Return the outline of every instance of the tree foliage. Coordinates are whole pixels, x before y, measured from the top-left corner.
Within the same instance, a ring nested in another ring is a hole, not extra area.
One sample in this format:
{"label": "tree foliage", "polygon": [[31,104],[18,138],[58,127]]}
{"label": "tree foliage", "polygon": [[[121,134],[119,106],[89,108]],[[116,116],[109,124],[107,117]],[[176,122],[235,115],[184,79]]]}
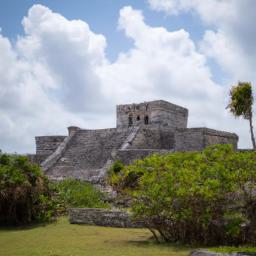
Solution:
{"label": "tree foliage", "polygon": [[0,153],[0,225],[15,224],[22,224],[29,223],[33,221],[46,221],[50,219],[54,213],[53,204],[48,186],[48,181],[46,177],[42,175],[39,166],[31,163],[29,161],[26,156],[10,155]]}
{"label": "tree foliage", "polygon": [[0,153],[0,225],[8,225],[27,224],[33,222],[43,222],[48,221],[57,214],[61,214],[66,213],[67,208],[72,207],[84,207],[105,208],[109,205],[103,201],[104,195],[90,184],[88,182],[71,179],[67,179],[56,183],[52,183],[42,174],[39,166],[30,162],[25,156],[2,154]]}
{"label": "tree foliage", "polygon": [[179,242],[192,244],[197,243],[206,245],[223,244],[255,243],[256,237],[256,152],[234,152],[230,145],[214,145],[201,152],[180,152],[163,155],[153,155],[124,168],[120,172],[111,174],[110,183],[118,190],[129,194],[132,198],[132,211],[136,220],[143,221],[152,232],[157,240],[162,241]]}
{"label": "tree foliage", "polygon": [[237,86],[233,86],[230,91],[230,96],[231,98],[228,107],[233,114],[237,117],[239,116],[243,116],[243,118],[248,119],[250,118],[252,112],[253,98],[251,83],[247,82],[239,82]]}
{"label": "tree foliage", "polygon": [[241,116],[245,119],[249,120],[250,124],[251,137],[254,150],[256,147],[255,140],[253,131],[252,120],[252,109],[254,98],[253,99],[252,87],[250,82],[239,82],[238,85],[232,87],[230,91],[230,101],[227,107],[234,116],[237,117]]}

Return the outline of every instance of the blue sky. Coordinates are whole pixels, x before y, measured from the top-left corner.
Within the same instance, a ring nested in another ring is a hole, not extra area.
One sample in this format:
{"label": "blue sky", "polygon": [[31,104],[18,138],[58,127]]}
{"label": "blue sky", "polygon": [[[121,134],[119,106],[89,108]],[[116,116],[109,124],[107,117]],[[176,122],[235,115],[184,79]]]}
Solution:
{"label": "blue sky", "polygon": [[22,35],[24,32],[21,22],[22,18],[27,15],[28,9],[33,5],[38,3],[47,6],[52,10],[61,14],[68,19],[80,19],[86,21],[90,26],[92,31],[105,35],[108,43],[107,52],[108,57],[112,60],[116,58],[119,52],[129,49],[132,44],[131,40],[127,39],[120,30],[118,30],[117,25],[120,9],[124,6],[130,5],[136,9],[142,10],[144,14],[147,23],[152,26],[163,26],[170,30],[174,30],[185,29],[190,32],[190,35],[193,40],[197,41],[202,38],[204,30],[204,26],[199,17],[190,13],[174,16],[169,16],[163,13],[156,12],[150,9],[147,1],[141,0],[128,1],[126,0],[105,0],[107,1],[97,0],[92,1],[86,0],[62,1],[53,0],[44,1],[24,0],[9,0],[0,2],[0,26],[2,29],[2,34],[12,40],[16,40],[17,35]]}
{"label": "blue sky", "polygon": [[115,105],[157,99],[163,99],[187,107],[189,111],[189,127],[204,126],[237,133],[240,137],[239,146],[250,148],[249,127],[246,121],[239,119],[235,120],[225,109],[228,102],[228,93],[231,86],[239,80],[255,83],[256,49],[256,30],[254,26],[254,17],[256,9],[256,0],[203,0],[142,0],[138,1],[118,0],[70,1],[66,0],[56,1],[9,0],[0,2],[0,98],[0,149],[11,152],[34,152],[34,135],[66,134],[66,126],[75,125],[86,128],[102,128],[115,126]]}

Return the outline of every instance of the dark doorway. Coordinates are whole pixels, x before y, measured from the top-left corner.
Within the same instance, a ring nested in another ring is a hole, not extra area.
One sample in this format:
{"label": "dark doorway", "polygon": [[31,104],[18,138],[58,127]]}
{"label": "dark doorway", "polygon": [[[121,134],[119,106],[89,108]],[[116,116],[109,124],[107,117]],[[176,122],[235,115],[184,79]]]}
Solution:
{"label": "dark doorway", "polygon": [[145,116],[144,119],[144,124],[147,125],[148,125],[149,121],[149,120],[148,116]]}
{"label": "dark doorway", "polygon": [[140,121],[140,116],[138,114],[137,119],[137,121]]}
{"label": "dark doorway", "polygon": [[128,119],[128,125],[130,128],[133,124],[133,119],[131,114]]}

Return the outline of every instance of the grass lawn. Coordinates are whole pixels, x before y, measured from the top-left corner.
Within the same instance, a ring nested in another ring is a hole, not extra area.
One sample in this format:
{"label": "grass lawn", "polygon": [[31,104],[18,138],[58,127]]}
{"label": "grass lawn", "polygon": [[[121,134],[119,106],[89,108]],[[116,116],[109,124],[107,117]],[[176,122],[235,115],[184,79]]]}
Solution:
{"label": "grass lawn", "polygon": [[46,256],[101,256],[148,256],[152,255],[157,256],[184,256],[189,254],[189,248],[176,247],[165,245],[159,245],[153,242],[150,242],[151,233],[147,230],[143,229],[128,229],[101,227],[69,224],[67,218],[61,218],[55,223],[44,226],[30,228],[0,229],[0,255],[3,256],[13,255],[22,256],[37,256],[41,255]]}

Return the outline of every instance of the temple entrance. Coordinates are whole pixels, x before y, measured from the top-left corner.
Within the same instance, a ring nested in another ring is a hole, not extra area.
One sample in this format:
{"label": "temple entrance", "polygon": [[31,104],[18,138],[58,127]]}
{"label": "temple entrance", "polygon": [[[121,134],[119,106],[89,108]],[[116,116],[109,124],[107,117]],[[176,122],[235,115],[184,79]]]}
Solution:
{"label": "temple entrance", "polygon": [[133,124],[133,120],[132,115],[129,115],[128,120],[128,125],[130,128]]}
{"label": "temple entrance", "polygon": [[149,121],[149,120],[148,116],[145,116],[144,119],[144,124],[147,125],[148,125]]}

